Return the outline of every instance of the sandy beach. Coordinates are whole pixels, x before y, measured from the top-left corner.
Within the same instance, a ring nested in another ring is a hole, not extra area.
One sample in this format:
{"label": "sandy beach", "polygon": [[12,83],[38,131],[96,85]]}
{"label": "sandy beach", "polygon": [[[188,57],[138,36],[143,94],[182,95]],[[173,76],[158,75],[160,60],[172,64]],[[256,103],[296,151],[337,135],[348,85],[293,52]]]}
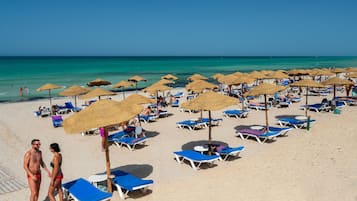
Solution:
{"label": "sandy beach", "polygon": [[[357,107],[349,106],[344,107],[341,114],[308,112],[312,118],[317,120],[310,130],[294,129],[285,137],[278,137],[275,141],[261,144],[257,143],[254,139],[243,140],[236,136],[236,127],[259,124],[264,126],[265,120],[264,111],[251,111],[246,119],[226,118],[222,116],[222,110],[213,112],[213,117],[223,118],[221,125],[212,128],[212,134],[213,140],[225,142],[232,146],[245,146],[245,150],[241,153],[239,157],[232,160],[215,162],[215,166],[194,171],[189,164],[178,164],[174,159],[173,152],[181,150],[189,142],[208,140],[208,128],[192,131],[176,128],[176,122],[186,119],[199,117],[199,113],[180,112],[178,108],[168,107],[166,109],[173,115],[151,123],[143,124],[149,138],[146,145],[131,151],[125,147],[120,148],[114,145],[109,146],[110,152],[111,167],[127,171],[141,178],[153,179],[154,183],[144,195],[139,192],[130,194],[126,200],[136,200],[141,201],[152,200],[157,201],[226,200],[277,201],[331,201],[339,200],[348,201],[357,201],[357,144],[356,125]],[[0,104],[0,158],[0,166],[4,168],[12,175],[27,184],[27,180],[23,166],[23,155],[30,147],[30,142],[34,137],[41,140],[44,160],[48,167],[53,154],[49,151],[49,144],[56,142],[60,144],[63,156],[64,183],[80,177],[87,178],[91,175],[105,171],[105,156],[100,147],[100,136],[96,135],[88,136],[83,136],[79,134],[66,134],[62,127],[53,128],[51,118],[38,118],[33,115],[33,111],[40,105],[49,105],[46,99],[37,101]],[[304,111],[298,108],[304,103],[304,99],[299,103],[295,103],[288,108],[273,108],[269,110],[269,123],[277,126],[276,115],[304,115]],[[0,195],[1,201],[28,200],[30,190],[26,188],[19,191]],[[45,200],[50,179],[42,171],[43,180],[41,185],[40,200]],[[67,101],[74,101],[69,98],[58,98],[53,100],[53,104],[62,104]],[[309,103],[321,102],[322,97],[316,96],[309,96]],[[112,200],[120,200],[117,191],[114,191]],[[120,101],[122,94],[120,93],[112,98]],[[232,106],[225,109],[233,109],[239,106]],[[184,89],[174,89],[179,92]],[[209,116],[204,111],[204,116]],[[327,97],[331,99],[331,94]]]}

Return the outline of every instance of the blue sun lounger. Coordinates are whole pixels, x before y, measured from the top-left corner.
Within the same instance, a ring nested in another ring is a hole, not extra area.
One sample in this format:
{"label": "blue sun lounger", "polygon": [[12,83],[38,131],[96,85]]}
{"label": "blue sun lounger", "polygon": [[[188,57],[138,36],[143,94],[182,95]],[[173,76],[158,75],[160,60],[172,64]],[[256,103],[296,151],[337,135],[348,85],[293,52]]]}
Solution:
{"label": "blue sun lounger", "polygon": [[230,156],[237,156],[239,155],[241,151],[243,151],[245,147],[243,146],[236,147],[222,146],[218,146],[215,153],[220,156],[223,160],[225,160]]}
{"label": "blue sun lounger", "polygon": [[132,151],[134,150],[136,145],[139,144],[143,144],[149,139],[146,137],[141,137],[137,138],[133,137],[123,137],[121,138],[115,138],[111,141],[113,142],[119,147],[124,146],[124,145],[128,147],[128,149]]}
{"label": "blue sun lounger", "polygon": [[[278,122],[280,125],[281,126],[291,126],[295,128],[306,128],[307,126],[307,122],[308,124],[307,118],[306,120],[302,120],[296,119],[292,117],[288,117],[284,118],[278,118]],[[310,124],[317,122],[315,121],[317,120],[311,119],[310,120]]]}
{"label": "blue sun lounger", "polygon": [[223,111],[223,115],[227,117],[243,118],[246,118],[247,117],[250,110],[239,110],[233,109],[235,110],[227,110]]}
{"label": "blue sun lounger", "polygon": [[178,128],[188,128],[189,130],[200,129],[208,126],[207,125],[205,122],[200,122],[196,120],[183,120],[185,121],[178,122],[176,123]]}
{"label": "blue sun lounger", "polygon": [[[248,108],[254,109],[257,110],[265,110],[266,109],[264,105],[250,103],[249,105],[248,103]],[[272,107],[269,105],[267,105],[267,109],[270,109]]]}
{"label": "blue sun lounger", "polygon": [[82,178],[79,178],[79,179],[68,182],[62,185],[62,186],[64,193],[64,195],[68,198],[65,200],[69,200],[70,197],[76,201],[105,201],[111,199],[112,195],[111,193],[105,192],[102,191],[98,189],[86,180]]}
{"label": "blue sun lounger", "polygon": [[[238,135],[242,138],[240,139],[247,139],[250,137],[252,137],[256,139],[259,143],[263,143],[268,140],[272,140],[276,137],[280,135],[280,132],[276,131],[266,131],[251,129],[243,129],[238,131]],[[244,137],[245,136],[247,137]],[[262,139],[264,140],[261,140]]]}
{"label": "blue sun lounger", "polygon": [[156,115],[144,115],[140,114],[140,121],[144,121],[145,123],[153,121],[156,121]]}
{"label": "blue sun lounger", "polygon": [[[215,126],[217,126],[224,120],[221,118],[211,118],[211,124]],[[209,123],[209,118],[202,118],[202,122],[206,124],[207,125],[209,125],[210,121]]]}
{"label": "blue sun lounger", "polygon": [[[177,162],[182,164],[183,160],[186,160],[190,162],[191,166],[194,170],[198,170],[200,165],[203,163],[212,163],[215,161],[220,159],[220,156],[216,155],[205,155],[195,151],[191,150],[184,150],[182,151],[174,152],[175,157]],[[197,164],[197,165],[195,164],[196,162]]]}
{"label": "blue sun lounger", "polygon": [[57,127],[61,127],[62,126],[62,122],[63,122],[62,116],[58,115],[57,116],[55,115],[51,117],[52,119],[52,123],[55,128]]}
{"label": "blue sun lounger", "polygon": [[119,170],[115,170],[117,171],[112,171],[111,174],[114,175],[114,179],[112,180],[113,184],[117,187],[118,192],[121,199],[125,199],[129,192],[137,190],[141,190],[144,194],[149,186],[153,184],[155,182],[152,180],[145,180],[137,177],[129,173]]}

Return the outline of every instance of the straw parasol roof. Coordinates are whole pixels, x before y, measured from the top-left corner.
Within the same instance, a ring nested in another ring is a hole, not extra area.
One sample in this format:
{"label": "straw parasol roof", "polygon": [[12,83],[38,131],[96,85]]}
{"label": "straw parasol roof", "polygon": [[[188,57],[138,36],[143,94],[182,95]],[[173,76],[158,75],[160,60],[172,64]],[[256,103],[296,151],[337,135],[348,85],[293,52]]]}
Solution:
{"label": "straw parasol roof", "polygon": [[271,79],[285,79],[289,78],[289,76],[281,71],[274,71],[274,72],[267,74],[268,75],[264,78]]}
{"label": "straw parasol roof", "polygon": [[357,67],[349,67],[345,69],[345,72],[349,73],[352,72],[357,72]]}
{"label": "straw parasol roof", "polygon": [[121,81],[117,83],[112,86],[112,88],[120,88],[125,87],[123,88],[132,86],[134,85],[130,82],[126,81]]}
{"label": "straw parasol roof", "polygon": [[134,76],[128,79],[128,81],[132,82],[147,81],[146,79],[137,75]]}
{"label": "straw parasol roof", "polygon": [[187,78],[187,80],[191,81],[198,80],[207,80],[208,78],[199,74],[193,74],[193,75]]}
{"label": "straw parasol roof", "polygon": [[56,89],[62,88],[63,87],[50,83],[48,83],[44,85],[37,89],[35,90],[38,92],[48,90],[49,94],[50,108],[52,114],[52,107],[51,94],[51,90]]}
{"label": "straw parasol roof", "polygon": [[167,74],[167,75],[161,77],[161,79],[172,80],[176,80],[179,78],[171,74]]}
{"label": "straw parasol roof", "polygon": [[225,76],[218,79],[218,81],[224,84],[231,85],[236,85],[244,83],[250,83],[254,82],[254,78],[253,78],[249,75],[245,76],[241,75],[242,76],[237,76],[233,74],[232,74]]}
{"label": "straw parasol roof", "polygon": [[81,111],[65,119],[63,123],[63,126],[66,133],[78,133],[94,128],[105,127],[119,124],[125,121],[129,120],[142,111],[143,107],[135,104],[130,105],[125,103],[111,100],[102,100],[93,103]]}
{"label": "straw parasol roof", "polygon": [[262,73],[257,71],[254,71],[249,74],[250,76],[251,77],[257,79],[262,79],[266,77],[266,75]]}
{"label": "straw parasol roof", "polygon": [[62,88],[63,87],[54,84],[48,83],[44,85],[37,89],[35,90],[38,92],[46,90],[50,90]]}
{"label": "straw parasol roof", "polygon": [[346,77],[353,78],[357,78],[357,73],[351,73],[353,74],[346,75]]}
{"label": "straw parasol roof", "polygon": [[174,84],[175,82],[171,80],[163,79],[162,79],[157,82],[153,84],[163,85],[170,84]]}
{"label": "straw parasol roof", "polygon": [[218,88],[218,86],[208,82],[204,80],[196,80],[186,85],[186,89],[189,91],[191,91],[198,92],[198,93],[202,92],[206,89],[213,89]]}
{"label": "straw parasol roof", "polygon": [[77,85],[74,85],[70,87],[59,93],[59,95],[64,96],[76,96],[84,94],[89,92],[90,90],[90,89],[82,87]]}
{"label": "straw parasol roof", "polygon": [[338,73],[342,73],[346,71],[345,69],[341,68],[335,68],[330,71],[330,72],[338,74]]}
{"label": "straw parasol roof", "polygon": [[290,84],[290,86],[300,87],[304,87],[319,88],[324,88],[325,86],[312,80],[308,79],[304,79],[297,82],[293,82],[295,83]]}
{"label": "straw parasol roof", "polygon": [[212,75],[212,78],[216,80],[217,80],[221,77],[225,76],[226,75],[219,73],[215,73],[217,74]]}
{"label": "straw parasol roof", "polygon": [[156,101],[152,99],[139,94],[133,94],[129,96],[129,97],[122,101],[122,102],[126,103],[125,102],[129,104],[144,104],[155,103]]}
{"label": "straw parasol roof", "polygon": [[108,144],[108,132],[106,127],[119,124],[123,122],[127,121],[131,119],[139,113],[140,113],[143,108],[141,106],[133,104],[131,105],[115,101],[109,100],[102,100],[92,104],[88,107],[64,120],[63,125],[64,129],[66,133],[77,133],[85,131],[93,128],[97,128],[104,127],[104,137],[105,147],[106,163],[106,167],[107,181],[108,191],[111,192],[112,190],[110,175],[110,162]]}
{"label": "straw parasol roof", "polygon": [[246,93],[245,92],[245,96],[249,96],[266,95],[272,95],[279,91],[286,89],[287,88],[279,85],[278,85],[267,83],[263,83],[255,87]]}
{"label": "straw parasol roof", "polygon": [[59,95],[64,96],[74,96],[75,98],[75,105],[77,108],[77,96],[80,95],[87,93],[91,90],[77,85],[74,85],[70,87],[63,91],[59,93]]}
{"label": "straw parasol roof", "polygon": [[99,78],[97,79],[96,79],[87,83],[87,86],[91,86],[89,87],[95,86],[99,86],[110,85],[111,83],[111,82],[104,80],[103,80]]}
{"label": "straw parasol roof", "polygon": [[164,91],[169,90],[172,88],[165,85],[159,84],[154,84],[150,86],[143,89],[144,92],[147,92],[151,94],[155,94],[159,91]]}
{"label": "straw parasol roof", "polygon": [[288,75],[292,76],[307,75],[308,73],[308,71],[303,69],[292,69],[294,70],[289,70],[288,73]]}
{"label": "straw parasol roof", "polygon": [[79,99],[87,99],[95,97],[98,97],[100,100],[100,96],[109,96],[116,95],[116,93],[100,88],[97,88],[93,90],[82,96],[81,95]]}

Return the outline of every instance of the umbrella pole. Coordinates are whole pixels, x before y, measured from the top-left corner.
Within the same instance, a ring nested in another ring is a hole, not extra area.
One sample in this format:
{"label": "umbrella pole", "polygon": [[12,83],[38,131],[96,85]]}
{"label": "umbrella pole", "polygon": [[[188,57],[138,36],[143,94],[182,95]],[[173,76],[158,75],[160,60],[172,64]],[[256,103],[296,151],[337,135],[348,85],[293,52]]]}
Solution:
{"label": "umbrella pole", "polygon": [[306,90],[306,97],[305,110],[305,115],[307,118],[308,104],[308,88],[310,87],[307,87]]}
{"label": "umbrella pole", "polygon": [[335,100],[336,94],[336,85],[334,83],[334,96],[333,96]]}
{"label": "umbrella pole", "polygon": [[137,92],[137,82],[135,82],[136,90],[136,94]]}
{"label": "umbrella pole", "polygon": [[241,91],[241,98],[242,106],[242,110],[246,109],[244,107],[244,103],[243,90],[243,84],[242,82]]}
{"label": "umbrella pole", "polygon": [[104,137],[105,149],[106,165],[107,182],[108,192],[112,192],[112,185],[110,175],[111,175],[110,164],[109,152],[108,143],[108,131],[107,127],[104,127],[104,133],[105,139]]}
{"label": "umbrella pole", "polygon": [[125,101],[125,91],[123,87],[123,98]]}
{"label": "umbrella pole", "polygon": [[266,130],[268,131],[269,130],[268,119],[268,115],[267,100],[267,96],[268,95],[264,94],[265,106],[265,110],[266,124]]}
{"label": "umbrella pole", "polygon": [[75,107],[77,107],[77,96],[73,97],[75,98]]}
{"label": "umbrella pole", "polygon": [[49,96],[50,104],[50,108],[51,114],[53,114],[52,107],[51,95],[51,91],[49,88]]}
{"label": "umbrella pole", "polygon": [[212,120],[211,115],[211,110],[208,111],[209,117],[209,126],[208,124],[209,128],[209,140],[208,138],[209,143],[208,141],[209,147],[209,153],[207,154],[211,155],[211,150],[212,152],[211,148],[212,150],[211,142],[211,138],[212,140],[211,135],[211,118]]}

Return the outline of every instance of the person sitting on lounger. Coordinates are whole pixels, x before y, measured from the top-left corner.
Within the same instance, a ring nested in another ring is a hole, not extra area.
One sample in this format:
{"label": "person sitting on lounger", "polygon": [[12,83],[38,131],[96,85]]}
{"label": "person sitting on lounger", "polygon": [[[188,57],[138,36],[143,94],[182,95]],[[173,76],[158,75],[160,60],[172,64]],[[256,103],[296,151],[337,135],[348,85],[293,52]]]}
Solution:
{"label": "person sitting on lounger", "polygon": [[145,115],[146,116],[150,115],[151,111],[150,107],[149,106],[143,110],[142,115]]}

